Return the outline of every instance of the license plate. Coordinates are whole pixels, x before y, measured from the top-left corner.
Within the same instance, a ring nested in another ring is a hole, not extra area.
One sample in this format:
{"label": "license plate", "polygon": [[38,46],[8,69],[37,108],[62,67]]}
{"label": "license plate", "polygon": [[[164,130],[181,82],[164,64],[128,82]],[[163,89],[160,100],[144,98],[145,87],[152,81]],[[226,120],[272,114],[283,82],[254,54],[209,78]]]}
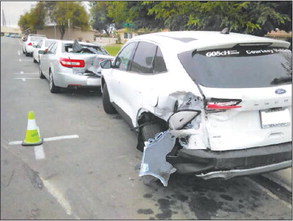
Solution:
{"label": "license plate", "polygon": [[286,126],[290,125],[290,114],[289,109],[285,108],[287,109],[272,109],[268,110],[260,111],[261,120],[261,124],[262,128],[267,128],[281,126]]}

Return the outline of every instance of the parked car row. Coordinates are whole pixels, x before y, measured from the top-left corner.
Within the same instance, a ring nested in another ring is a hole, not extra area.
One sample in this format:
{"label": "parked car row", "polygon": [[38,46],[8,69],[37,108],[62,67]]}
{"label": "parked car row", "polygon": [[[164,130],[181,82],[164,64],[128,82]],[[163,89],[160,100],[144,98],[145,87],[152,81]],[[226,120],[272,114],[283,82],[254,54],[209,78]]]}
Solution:
{"label": "parked car row", "polygon": [[242,34],[219,32],[184,31],[186,32],[165,32],[136,36],[127,42],[112,62],[106,60],[102,65],[102,79],[103,103],[105,112],[111,114],[117,111],[138,131],[138,149],[144,151],[140,172],[140,176],[151,175],[161,180],[162,184],[167,185],[170,174],[177,170],[181,173],[194,174],[205,179],[216,178],[228,178],[239,176],[263,173],[286,168],[292,166],[292,112],[291,105],[292,83],[292,64],[290,46],[289,42]]}
{"label": "parked car row", "polygon": [[[53,40],[35,36],[28,37],[23,50],[26,55],[33,52],[30,46],[36,50],[34,61],[39,63],[40,78],[48,78],[51,93],[59,92],[60,88],[77,87],[101,87],[104,111],[109,114],[119,112],[138,133],[137,149],[144,151],[139,175],[145,177],[150,175],[160,180],[166,187],[170,175],[176,171],[185,174],[193,174],[204,179],[223,178],[263,173],[283,169],[292,166],[292,103],[292,61],[289,42],[237,33],[204,31],[181,31],[156,33],[137,36],[128,41],[114,59],[102,48],[94,44],[74,41]],[[50,45],[45,42],[51,41]]]}
{"label": "parked car row", "polygon": [[49,86],[50,92],[55,93],[60,92],[60,88],[66,88],[91,87],[98,88],[101,84],[101,70],[100,63],[107,59],[112,59],[113,57],[109,55],[107,51],[101,47],[91,43],[53,39],[49,39],[44,36],[36,35],[28,35],[23,45],[23,53],[27,56],[33,56],[33,62],[39,63],[39,72],[41,80],[45,78],[49,80]]}

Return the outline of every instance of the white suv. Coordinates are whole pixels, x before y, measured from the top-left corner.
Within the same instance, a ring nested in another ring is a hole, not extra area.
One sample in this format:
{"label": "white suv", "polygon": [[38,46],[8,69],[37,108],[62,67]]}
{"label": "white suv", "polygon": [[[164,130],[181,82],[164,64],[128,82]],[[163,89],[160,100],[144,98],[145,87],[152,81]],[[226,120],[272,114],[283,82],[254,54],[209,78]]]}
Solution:
{"label": "white suv", "polygon": [[103,105],[106,113],[114,113],[118,111],[138,132],[138,143],[137,148],[144,151],[142,166],[140,175],[152,175],[161,179],[165,186],[170,174],[176,170],[181,173],[191,173],[206,179],[219,177],[226,178],[243,175],[262,173],[290,167],[292,163],[291,107],[292,79],[292,64],[290,46],[289,42],[242,34],[200,31],[182,31],[180,32],[167,32],[148,34],[135,37],[126,43],[112,62],[104,62],[102,74]]}

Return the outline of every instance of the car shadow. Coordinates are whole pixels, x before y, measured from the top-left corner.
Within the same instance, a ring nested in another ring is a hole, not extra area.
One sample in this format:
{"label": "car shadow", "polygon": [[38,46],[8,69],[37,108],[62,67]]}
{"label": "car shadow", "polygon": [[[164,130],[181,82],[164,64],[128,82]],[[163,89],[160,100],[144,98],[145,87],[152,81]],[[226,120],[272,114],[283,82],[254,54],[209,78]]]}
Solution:
{"label": "car shadow", "polygon": [[101,94],[100,88],[95,89],[83,88],[76,88],[78,89],[69,88],[65,89],[61,88],[59,93],[65,95],[69,97],[101,97],[102,93]]}

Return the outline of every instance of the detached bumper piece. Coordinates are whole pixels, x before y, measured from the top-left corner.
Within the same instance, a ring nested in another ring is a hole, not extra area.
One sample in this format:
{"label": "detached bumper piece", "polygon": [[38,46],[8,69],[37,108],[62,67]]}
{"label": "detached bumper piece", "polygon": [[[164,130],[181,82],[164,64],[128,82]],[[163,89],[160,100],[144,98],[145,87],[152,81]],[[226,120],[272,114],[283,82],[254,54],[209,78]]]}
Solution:
{"label": "detached bumper piece", "polygon": [[176,156],[168,155],[166,160],[176,168],[179,173],[192,173],[205,179],[220,178],[228,179],[237,176],[242,176],[274,171],[287,168],[292,165],[292,142],[285,143],[254,148],[242,150],[215,152],[216,151],[182,149],[178,151]]}

